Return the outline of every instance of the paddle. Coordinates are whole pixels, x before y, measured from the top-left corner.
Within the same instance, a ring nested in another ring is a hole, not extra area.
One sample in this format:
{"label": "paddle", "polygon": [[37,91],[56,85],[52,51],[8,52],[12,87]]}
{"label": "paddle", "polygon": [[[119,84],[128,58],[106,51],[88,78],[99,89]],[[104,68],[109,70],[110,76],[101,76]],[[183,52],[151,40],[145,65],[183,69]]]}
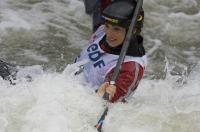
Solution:
{"label": "paddle", "polygon": [[[117,80],[117,78],[121,69],[121,66],[124,60],[127,50],[129,46],[130,42],[133,32],[134,30],[135,32],[135,26],[137,18],[138,15],[143,3],[143,0],[137,0],[137,2],[135,10],[132,18],[131,23],[128,30],[126,37],[123,43],[123,44],[118,60],[116,67],[115,66],[114,72],[112,76],[110,83],[109,81],[110,85],[114,85],[116,80]],[[101,132],[101,130],[105,117],[107,114],[109,107],[108,105],[107,105],[101,117],[98,122],[95,126],[97,128],[98,132]],[[106,91],[103,96],[103,97],[105,100],[109,100],[109,95]]]}

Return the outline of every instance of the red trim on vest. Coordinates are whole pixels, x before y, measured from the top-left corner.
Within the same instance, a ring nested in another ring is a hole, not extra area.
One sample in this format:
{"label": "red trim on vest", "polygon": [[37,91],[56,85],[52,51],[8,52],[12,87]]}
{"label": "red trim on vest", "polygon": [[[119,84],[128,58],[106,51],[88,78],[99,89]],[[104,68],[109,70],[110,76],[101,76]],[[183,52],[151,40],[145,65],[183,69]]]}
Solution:
{"label": "red trim on vest", "polygon": [[[137,72],[136,69],[136,62],[130,61],[132,62],[126,62],[122,64],[121,71],[116,81],[116,82],[115,86],[117,87],[116,92],[114,96],[111,101],[111,102],[115,102],[117,101],[124,96],[126,96],[126,95],[131,88],[132,91],[136,91],[134,90],[136,89],[139,82],[142,78],[144,70],[140,64],[139,66],[139,70],[136,82],[133,86],[134,87],[130,87],[135,79],[135,72]],[[112,77],[113,72],[114,74],[114,69],[112,69],[106,76],[105,82],[110,82]]]}

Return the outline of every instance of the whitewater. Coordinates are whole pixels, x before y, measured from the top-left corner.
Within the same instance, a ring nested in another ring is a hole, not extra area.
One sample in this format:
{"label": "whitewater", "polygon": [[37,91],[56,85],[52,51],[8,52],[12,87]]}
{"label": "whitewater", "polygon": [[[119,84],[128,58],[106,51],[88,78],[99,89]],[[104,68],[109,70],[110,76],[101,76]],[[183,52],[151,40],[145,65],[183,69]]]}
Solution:
{"label": "whitewater", "polygon": [[[82,0],[0,0],[0,59],[16,65],[19,71],[15,85],[10,85],[10,83],[0,78],[0,132],[96,132],[94,126],[105,109],[106,101],[97,96],[95,92],[91,90],[92,85],[86,84],[82,75],[74,76],[74,74],[78,69],[77,65],[73,64],[73,60],[87,41],[91,33],[91,18],[84,13],[84,6]],[[145,20],[144,28],[145,46],[149,60],[145,75],[134,95],[129,99],[128,103],[117,103],[109,105],[109,111],[103,126],[104,132],[200,132],[200,110],[200,40],[199,36],[200,32],[200,0],[144,0]],[[31,81],[25,77],[32,76]]]}

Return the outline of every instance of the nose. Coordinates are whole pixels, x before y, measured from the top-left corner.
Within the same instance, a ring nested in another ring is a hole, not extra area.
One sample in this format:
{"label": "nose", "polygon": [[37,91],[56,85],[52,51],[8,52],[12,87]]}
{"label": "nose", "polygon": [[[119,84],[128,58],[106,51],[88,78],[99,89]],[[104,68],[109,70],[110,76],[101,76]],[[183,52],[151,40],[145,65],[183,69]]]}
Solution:
{"label": "nose", "polygon": [[113,36],[113,32],[112,31],[109,27],[106,31],[106,36],[108,37],[112,37]]}

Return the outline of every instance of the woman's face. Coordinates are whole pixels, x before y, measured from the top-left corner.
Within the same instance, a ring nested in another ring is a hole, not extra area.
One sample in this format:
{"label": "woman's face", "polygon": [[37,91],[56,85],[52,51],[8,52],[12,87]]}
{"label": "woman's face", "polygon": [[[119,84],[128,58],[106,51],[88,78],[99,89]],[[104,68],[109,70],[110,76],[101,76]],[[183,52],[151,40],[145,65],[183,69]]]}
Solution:
{"label": "woman's face", "polygon": [[114,47],[116,47],[123,43],[123,42],[125,38],[126,33],[126,29],[122,27],[116,25],[108,24],[110,23],[105,23],[105,29],[106,39],[109,45],[109,46]]}

